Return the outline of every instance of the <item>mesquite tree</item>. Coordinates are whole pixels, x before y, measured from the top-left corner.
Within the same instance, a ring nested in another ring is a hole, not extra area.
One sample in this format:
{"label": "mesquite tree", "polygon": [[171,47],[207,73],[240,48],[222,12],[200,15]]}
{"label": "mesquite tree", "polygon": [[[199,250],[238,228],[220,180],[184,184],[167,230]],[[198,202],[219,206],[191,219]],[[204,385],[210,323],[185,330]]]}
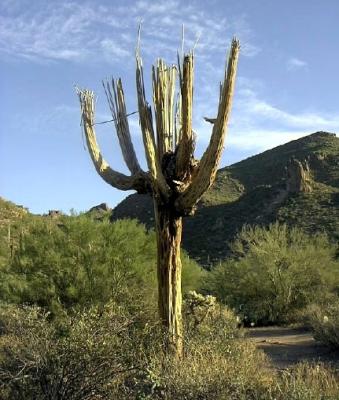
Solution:
{"label": "mesquite tree", "polygon": [[[152,110],[146,99],[142,63],[138,48],[136,54],[136,82],[139,118],[148,168],[148,173],[142,170],[136,156],[131,139],[122,84],[121,79],[108,81],[103,83],[115,126],[123,156],[131,175],[127,176],[112,169],[104,159],[98,145],[94,128],[95,120],[95,105],[94,92],[87,90],[77,90],[81,106],[82,122],[89,152],[98,174],[109,184],[118,189],[125,190],[135,190],[139,193],[148,193],[153,197],[154,203],[157,243],[158,305],[160,318],[165,329],[168,350],[179,356],[182,352],[182,317],[181,268],[180,249],[182,230],[182,216],[193,215],[197,202],[214,181],[223,148],[227,125],[230,113],[240,46],[238,40],[233,39],[223,82],[220,86],[220,97],[216,119],[207,119],[213,126],[210,142],[200,161],[194,159],[195,137],[192,127],[194,53],[184,54],[178,65],[168,66],[160,58],[152,70],[153,97],[155,121],[153,121]],[[176,101],[176,82],[178,76],[179,93]]]}

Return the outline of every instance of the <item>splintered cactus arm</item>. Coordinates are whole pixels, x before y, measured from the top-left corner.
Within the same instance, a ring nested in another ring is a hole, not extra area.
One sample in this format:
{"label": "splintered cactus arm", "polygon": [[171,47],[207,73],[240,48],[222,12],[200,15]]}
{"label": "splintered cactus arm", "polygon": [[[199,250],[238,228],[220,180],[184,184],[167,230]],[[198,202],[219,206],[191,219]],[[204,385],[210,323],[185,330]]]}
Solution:
{"label": "splintered cactus arm", "polygon": [[190,162],[194,151],[194,138],[192,128],[193,91],[194,61],[193,55],[191,52],[189,55],[185,55],[183,63],[183,69],[180,81],[181,88],[181,105],[182,109],[181,114],[181,132],[178,144],[176,171],[177,175],[180,180],[185,180],[189,171]]}
{"label": "splintered cactus arm", "polygon": [[153,95],[153,99],[156,121],[158,159],[162,160],[163,155],[168,152],[173,150],[174,146],[175,124],[175,116],[174,112],[175,98],[175,90],[177,70],[175,66],[167,66],[162,59],[158,59],[157,66],[153,66],[152,73]]}
{"label": "splintered cactus arm", "polygon": [[222,152],[227,129],[227,124],[230,114],[235,83],[235,81],[240,45],[238,40],[233,39],[229,56],[220,98],[217,117],[214,123],[210,142],[201,160],[197,171],[193,178],[191,183],[183,193],[177,198],[177,205],[178,209],[183,211],[188,210],[200,199],[203,194],[211,185],[214,181]]}
{"label": "splintered cactus arm", "polygon": [[103,81],[103,85],[110,108],[112,115],[124,160],[125,160],[127,166],[132,174],[142,171],[141,170],[139,163],[137,159],[131,138],[127,116],[124,93],[121,78],[116,81],[113,78],[110,83],[108,80],[105,84]]}
{"label": "splintered cactus arm", "polygon": [[105,182],[118,189],[123,190],[136,190],[141,193],[147,192],[149,184],[147,174],[141,172],[131,176],[127,176],[112,169],[103,157],[97,142],[94,126],[95,102],[93,91],[76,89],[80,101],[81,109],[81,117],[88,150],[96,170]]}
{"label": "splintered cactus arm", "polygon": [[170,195],[170,188],[167,183],[163,174],[159,158],[157,155],[157,150],[155,142],[155,137],[153,128],[152,113],[151,108],[148,104],[145,97],[145,93],[143,73],[142,61],[137,48],[136,59],[136,80],[138,104],[139,116],[145,151],[146,159],[152,180],[152,184],[154,193],[163,197],[164,199],[168,199]]}

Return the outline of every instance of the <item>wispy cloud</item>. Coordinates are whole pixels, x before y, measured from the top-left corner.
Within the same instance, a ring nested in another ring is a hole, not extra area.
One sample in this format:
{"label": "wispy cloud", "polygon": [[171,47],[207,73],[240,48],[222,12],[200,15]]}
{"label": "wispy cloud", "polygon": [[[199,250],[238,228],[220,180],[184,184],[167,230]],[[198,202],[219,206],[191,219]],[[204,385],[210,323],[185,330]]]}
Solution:
{"label": "wispy cloud", "polygon": [[327,131],[334,132],[339,131],[339,113],[334,114],[318,111],[299,110],[296,114],[285,110],[267,101],[259,96],[252,86],[245,81],[240,87],[236,96],[230,129],[232,133],[230,139],[231,143],[244,149],[250,149],[260,151],[265,150],[309,134],[316,131]]}
{"label": "wispy cloud", "polygon": [[[266,150],[317,131],[339,132],[339,113],[330,113],[301,110],[295,113],[285,110],[267,101],[258,94],[263,83],[258,81],[253,81],[239,76],[229,128],[229,134],[227,140],[227,144],[242,151],[250,153],[254,153]],[[211,101],[203,103],[204,109],[203,112],[199,104],[197,108],[199,112],[195,121],[195,128],[202,142],[202,146],[206,145],[211,133],[211,125],[203,121],[202,116],[215,116],[212,110],[216,108],[216,103]]]}
{"label": "wispy cloud", "polygon": [[235,148],[241,149],[241,151],[246,152],[252,154],[258,153],[275,147],[296,139],[300,138],[309,134],[313,132],[313,131],[304,132],[298,131],[268,130],[270,129],[259,129],[248,131],[236,131],[235,129],[231,129],[229,137],[228,144],[233,146]]}
{"label": "wispy cloud", "polygon": [[[57,2],[47,2],[40,0],[27,2],[27,8],[17,5],[26,1],[4,0],[0,6],[0,54],[40,62],[60,61],[77,62],[96,60],[104,60],[122,67],[133,60],[133,52],[136,40],[137,24],[143,19],[142,50],[146,58],[161,55],[171,61],[175,61],[176,51],[181,45],[180,41],[181,25],[185,24],[185,48],[189,49],[194,45],[197,35],[201,35],[196,50],[197,57],[196,72],[194,125],[204,147],[210,135],[211,126],[203,121],[204,116],[215,117],[218,98],[218,79],[222,79],[224,54],[232,36],[237,35],[241,40],[243,56],[255,56],[260,51],[245,15],[232,16],[226,18],[211,10],[207,14],[199,2],[189,2],[185,4],[175,0],[149,2],[145,0],[134,1],[126,5],[102,5],[89,1],[79,2],[62,0]],[[339,131],[339,114],[329,114],[304,110],[294,113],[268,101],[259,93],[262,82],[250,80],[240,76],[237,83],[237,88],[230,127],[229,143],[234,146],[254,152],[263,150],[318,130]],[[287,60],[286,66],[290,71],[308,67],[306,61],[293,57]],[[131,119],[131,129],[137,136],[139,131],[137,119]],[[97,120],[105,120],[107,116],[97,114]],[[127,102],[133,111],[133,103]],[[215,62],[217,58],[222,62]]]}
{"label": "wispy cloud", "polygon": [[144,52],[153,54],[175,53],[180,44],[180,27],[184,23],[187,33],[185,43],[188,48],[194,44],[197,35],[202,35],[197,48],[202,56],[215,51],[224,52],[231,36],[238,35],[243,42],[243,55],[254,56],[260,49],[253,43],[252,33],[244,16],[225,19],[210,11],[208,18],[199,4],[184,4],[176,0],[147,2],[140,0],[125,6],[105,5],[98,5],[94,2],[79,2],[72,1],[46,2],[39,0],[33,3],[27,3],[27,7],[16,7],[17,1],[6,1],[0,5],[0,52],[8,56],[38,61],[65,60],[79,62],[97,57],[118,62],[130,56],[134,48],[135,38],[131,38],[131,31],[135,31],[140,20],[145,21],[143,48]]}
{"label": "wispy cloud", "polygon": [[247,115],[252,117],[255,116],[255,120],[258,121],[265,122],[266,124],[273,123],[282,127],[282,128],[301,129],[307,130],[310,129],[339,129],[339,114],[328,114],[316,112],[304,111],[295,114],[283,110],[278,107],[273,105],[262,99],[251,89],[242,88],[238,92],[238,99],[235,106],[236,110],[242,110]]}
{"label": "wispy cloud", "polygon": [[111,39],[103,39],[100,43],[103,53],[108,60],[111,59],[116,58],[123,59],[126,57],[132,55],[130,54],[132,53],[122,46],[116,41]]}
{"label": "wispy cloud", "polygon": [[99,46],[106,36],[98,31],[97,26],[102,23],[107,27],[117,28],[120,23],[118,19],[108,16],[107,11],[104,7],[93,8],[89,6],[76,4],[72,2],[56,3],[52,2],[41,4],[37,7],[38,2],[28,8],[26,12],[9,12],[0,14],[0,52],[19,58],[24,58],[37,61],[46,60],[67,60],[80,61],[99,51],[106,51],[111,52],[110,46]]}
{"label": "wispy cloud", "polygon": [[288,60],[286,64],[287,65],[287,69],[291,71],[292,70],[303,69],[307,67],[308,66],[307,62],[304,61],[298,58],[293,57],[289,59]]}

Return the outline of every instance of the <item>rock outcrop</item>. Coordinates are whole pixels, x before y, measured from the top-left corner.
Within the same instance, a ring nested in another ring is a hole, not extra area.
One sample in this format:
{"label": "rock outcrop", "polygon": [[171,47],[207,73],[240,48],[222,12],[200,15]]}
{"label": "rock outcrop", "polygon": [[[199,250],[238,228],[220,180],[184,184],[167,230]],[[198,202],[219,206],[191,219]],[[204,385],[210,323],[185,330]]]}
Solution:
{"label": "rock outcrop", "polygon": [[311,175],[309,165],[307,161],[301,162],[299,160],[292,158],[289,162],[286,168],[287,175],[286,182],[286,189],[288,193],[312,192],[311,179]]}
{"label": "rock outcrop", "polygon": [[112,210],[108,205],[107,203],[101,203],[101,204],[94,206],[89,210],[89,212],[100,211],[98,212],[103,212],[112,211]]}

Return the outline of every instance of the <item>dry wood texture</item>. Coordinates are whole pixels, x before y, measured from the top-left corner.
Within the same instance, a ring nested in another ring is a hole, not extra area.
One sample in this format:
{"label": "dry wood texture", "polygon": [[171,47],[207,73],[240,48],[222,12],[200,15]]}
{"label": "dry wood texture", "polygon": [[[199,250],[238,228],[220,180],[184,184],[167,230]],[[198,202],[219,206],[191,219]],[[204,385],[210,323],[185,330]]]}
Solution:
{"label": "dry wood texture", "polygon": [[[153,196],[156,220],[158,260],[158,294],[159,315],[167,335],[167,350],[176,356],[181,357],[183,340],[181,306],[182,302],[181,285],[181,270],[180,249],[182,230],[182,217],[191,214],[200,198],[214,181],[224,144],[232,101],[240,46],[237,40],[233,39],[223,82],[220,89],[218,112],[215,119],[207,118],[213,125],[210,142],[200,162],[194,158],[195,135],[192,128],[193,114],[193,92],[194,58],[193,52],[183,56],[182,66],[168,66],[160,58],[152,71],[153,97],[156,133],[154,130],[152,110],[146,99],[145,92],[142,61],[138,46],[136,54],[136,82],[139,118],[149,173],[142,171],[136,156],[131,139],[122,84],[120,79],[104,83],[104,88],[112,114],[120,145],[125,162],[131,172],[130,177],[113,170],[102,157],[96,138],[94,127],[94,94],[90,91],[77,89],[81,107],[82,122],[88,149],[97,172],[107,183],[121,190],[135,189],[140,193],[149,193]],[[179,90],[176,96],[177,80],[179,74]]]}

